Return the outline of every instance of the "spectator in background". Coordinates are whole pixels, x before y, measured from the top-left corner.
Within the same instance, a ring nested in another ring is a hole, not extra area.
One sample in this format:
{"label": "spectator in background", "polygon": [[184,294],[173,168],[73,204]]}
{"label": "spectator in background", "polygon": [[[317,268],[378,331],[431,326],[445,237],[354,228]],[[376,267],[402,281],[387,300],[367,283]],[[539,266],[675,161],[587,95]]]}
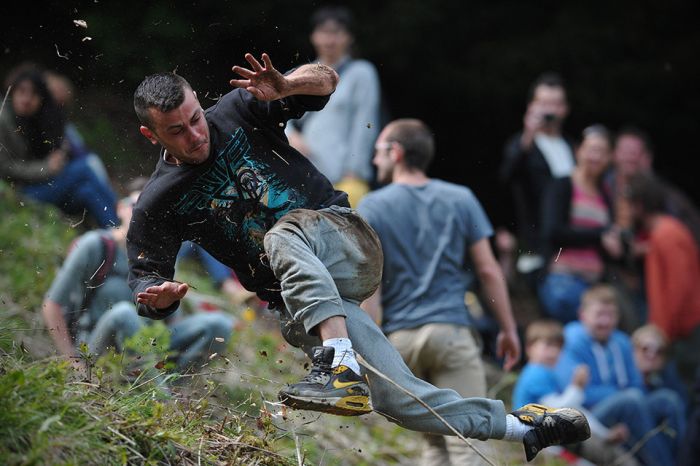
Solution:
{"label": "spectator in background", "polygon": [[[357,209],[378,234],[384,254],[383,276],[380,290],[362,306],[382,328],[414,374],[440,388],[451,388],[464,397],[484,397],[486,393],[485,371],[481,357],[481,350],[465,300],[465,294],[477,275],[500,326],[497,354],[505,357],[505,369],[510,370],[519,359],[520,345],[504,278],[490,247],[489,238],[493,232],[490,222],[474,194],[467,188],[427,177],[425,172],[434,156],[434,140],[431,130],[420,120],[402,119],[390,123],[380,134],[376,144],[374,162],[377,168],[378,181],[389,185],[365,196]],[[426,434],[427,447],[424,451],[421,465],[457,465],[480,464],[481,460],[472,449],[457,437]],[[468,270],[464,260],[469,260],[475,273]]]}
{"label": "spectator in background", "polygon": [[661,329],[653,324],[647,324],[635,330],[631,337],[634,348],[635,363],[642,376],[645,389],[650,392],[662,388],[667,388],[676,392],[683,399],[684,411],[688,401],[687,389],[682,383],[677,372],[674,362],[668,360],[669,347],[668,340]]}
{"label": "spectator in background", "polygon": [[649,310],[649,322],[659,327],[673,345],[675,359],[682,377],[690,385],[700,361],[700,253],[689,229],[680,221],[666,213],[666,199],[664,185],[651,174],[640,173],[630,178],[625,194],[631,208],[632,218],[638,230],[645,231],[648,235],[644,262],[646,291]]}
{"label": "spectator in background", "polygon": [[[87,147],[82,136],[73,122],[69,120],[65,123],[64,137],[68,144],[70,154],[72,158],[80,158],[85,157],[88,165],[103,183],[109,184],[110,180],[106,169],[101,159],[97,154]],[[63,108],[67,115],[75,99],[75,87],[68,77],[51,70],[46,70],[44,76],[50,93],[59,106]]]}
{"label": "spectator in background", "polygon": [[[118,211],[122,226],[109,230],[96,230],[88,232],[79,238],[72,247],[45,297],[42,310],[43,316],[55,344],[60,353],[66,357],[76,357],[76,349],[81,342],[86,342],[91,352],[101,354],[110,346],[122,352],[125,340],[136,333],[145,323],[138,315],[131,298],[131,291],[128,284],[128,270],[126,250],[126,235],[133,208],[140,192],[133,192],[118,203]],[[176,359],[179,371],[184,371],[205,360],[209,353],[221,352],[230,336],[233,324],[232,319],[220,312],[206,312],[185,317],[177,316],[167,322],[171,334],[170,349],[178,352]]]}
{"label": "spectator in background", "polygon": [[629,449],[665,421],[668,428],[649,437],[639,450],[638,458],[648,465],[673,465],[675,453],[683,434],[684,418],[683,404],[679,395],[668,389],[661,389],[645,394],[642,378],[634,362],[632,345],[629,337],[617,329],[619,314],[618,301],[614,290],[609,285],[596,285],[585,292],[581,301],[579,320],[565,325],[563,350],[556,368],[558,382],[563,386],[569,383],[576,367],[584,363],[589,368],[590,380],[584,389],[585,397],[582,405],[591,411],[604,425],[609,427],[623,421],[631,434],[626,444]]}
{"label": "spectator in background", "polygon": [[316,61],[333,68],[340,75],[340,81],[323,112],[308,112],[300,119],[291,121],[287,133],[291,145],[311,160],[321,173],[325,175],[337,189],[347,192],[352,206],[356,206],[360,198],[368,192],[372,175],[371,159],[373,152],[373,146],[379,130],[380,98],[380,84],[375,67],[369,61],[351,58],[351,49],[354,43],[352,14],[347,8],[338,6],[327,6],[316,11],[311,18],[312,27],[311,42],[317,54]]}
{"label": "spectator in background", "polygon": [[[631,177],[639,173],[654,174],[653,164],[654,156],[653,147],[649,136],[643,131],[633,126],[626,126],[619,131],[616,138],[614,159],[615,159],[614,169],[609,172],[605,178],[606,189],[612,193],[615,199],[616,221],[623,228],[632,228],[633,222],[629,206],[626,201],[624,194],[625,189]],[[682,222],[690,231],[697,245],[700,245],[700,213],[695,205],[684,193],[667,181],[658,178],[664,193],[664,211]]]}
{"label": "spectator in background", "polygon": [[[563,124],[569,112],[566,90],[561,78],[553,73],[547,73],[540,76],[531,86],[528,105],[523,120],[523,130],[512,137],[506,145],[500,171],[501,182],[509,187],[513,195],[515,210],[518,247],[499,251],[499,256],[508,256],[519,250],[521,254],[516,263],[517,271],[529,278],[528,282],[534,287],[541,271],[545,268],[547,259],[541,251],[540,238],[541,207],[544,191],[551,180],[570,176],[575,164],[572,145],[562,134]],[[497,244],[513,244],[513,240],[507,240],[508,232],[502,229],[497,235]]]}
{"label": "spectator in background", "polygon": [[590,286],[603,278],[605,266],[604,259],[606,254],[616,258],[622,255],[622,247],[619,232],[611,227],[610,204],[600,187],[601,179],[611,159],[611,142],[609,132],[601,125],[593,125],[583,130],[583,139],[576,151],[577,164],[571,176],[554,179],[544,191],[541,227],[543,249],[549,262],[547,274],[539,288],[540,301],[545,314],[565,324],[576,319],[582,293]]}
{"label": "spectator in background", "polygon": [[592,437],[580,444],[570,446],[571,450],[584,458],[597,464],[612,464],[619,460],[621,465],[633,465],[637,464],[633,457],[625,457],[626,451],[617,444],[624,442],[630,434],[624,424],[619,423],[609,428],[598,421],[593,414],[583,409],[584,390],[590,379],[588,366],[581,364],[575,368],[571,379],[563,389],[558,381],[555,368],[558,362],[564,340],[562,324],[553,320],[537,320],[528,325],[525,337],[525,346],[528,362],[522,369],[513,391],[513,405],[518,406],[524,403],[541,403],[555,407],[568,406],[579,408],[585,414],[591,427]]}
{"label": "spectator in background", "polygon": [[[629,307],[632,313],[626,313],[631,319],[630,331],[648,321],[648,306],[643,280],[643,266],[646,237],[645,231],[634,231],[634,221],[629,203],[625,195],[627,185],[632,177],[641,173],[653,174],[653,147],[649,136],[643,131],[633,126],[626,126],[619,131],[616,138],[613,167],[604,177],[604,188],[613,201],[615,225],[622,231],[625,244],[625,260],[612,264],[610,276],[614,285],[629,302]],[[696,245],[700,245],[700,213],[690,200],[679,190],[668,182],[659,179],[664,193],[664,211],[682,222],[690,231],[695,241]]]}
{"label": "spectator in background", "polygon": [[65,115],[52,97],[40,72],[31,69],[18,73],[10,88],[8,103],[0,116],[0,176],[7,181],[17,183],[22,194],[40,201],[54,204],[69,214],[81,214],[86,210],[99,226],[106,227],[118,224],[115,206],[115,196],[110,186],[97,178],[83,158],[72,158],[69,147],[64,138]]}

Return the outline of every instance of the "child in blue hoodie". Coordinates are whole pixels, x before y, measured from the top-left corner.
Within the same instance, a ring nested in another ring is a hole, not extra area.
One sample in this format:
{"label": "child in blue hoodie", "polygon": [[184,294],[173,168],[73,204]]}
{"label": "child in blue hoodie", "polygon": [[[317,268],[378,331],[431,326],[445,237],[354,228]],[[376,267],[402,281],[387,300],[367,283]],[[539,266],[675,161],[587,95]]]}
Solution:
{"label": "child in blue hoodie", "polygon": [[524,367],[519,376],[513,392],[513,405],[518,406],[523,403],[541,403],[556,407],[561,406],[573,406],[585,413],[591,428],[592,437],[581,444],[569,448],[576,454],[596,464],[618,464],[622,466],[630,466],[639,464],[633,456],[627,455],[625,449],[618,445],[628,437],[627,428],[621,423],[610,428],[606,427],[591,414],[583,409],[584,389],[589,379],[588,369],[584,364],[576,367],[570,380],[563,389],[559,383],[555,369],[564,341],[562,325],[555,320],[539,320],[531,323],[526,330],[525,345],[528,362]]}
{"label": "child in blue hoodie", "polygon": [[[656,432],[643,442],[636,455],[647,465],[673,465],[677,447],[677,439],[683,435],[684,415],[680,398],[676,393],[663,388],[647,394],[643,381],[634,361],[632,345],[629,336],[617,329],[619,310],[617,298],[613,289],[607,285],[596,285],[584,293],[579,311],[579,320],[567,324],[564,329],[564,345],[556,370],[559,384],[568,383],[577,366],[584,364],[589,368],[590,380],[584,389],[583,406],[591,411],[593,415],[605,425],[609,426],[620,422],[626,425],[630,434],[627,444],[630,448],[651,432]],[[665,427],[660,426],[666,421]]]}

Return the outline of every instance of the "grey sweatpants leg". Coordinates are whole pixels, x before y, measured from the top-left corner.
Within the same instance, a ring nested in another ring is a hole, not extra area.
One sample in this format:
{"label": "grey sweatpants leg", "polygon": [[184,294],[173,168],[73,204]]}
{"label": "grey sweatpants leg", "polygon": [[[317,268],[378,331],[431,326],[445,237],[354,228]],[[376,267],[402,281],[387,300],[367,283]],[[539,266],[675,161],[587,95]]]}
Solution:
{"label": "grey sweatpants leg", "polygon": [[[372,320],[358,305],[375,291],[380,281],[382,259],[380,243],[372,229],[350,208],[332,207],[321,211],[295,210],[283,217],[266,235],[264,244],[271,268],[280,281],[287,314],[282,316],[282,333],[291,344],[302,348],[308,353],[311,347],[321,343],[314,331],[317,324],[333,316],[344,316],[353,348],[374,367],[399,385],[418,397],[446,420],[464,436],[481,439],[503,438],[505,431],[505,410],[502,401],[480,398],[462,398],[453,390],[437,388],[413,375],[399,354]],[[399,425],[412,430],[445,435],[453,435],[452,431],[427,409],[389,382],[367,371],[372,403],[376,411]]]}

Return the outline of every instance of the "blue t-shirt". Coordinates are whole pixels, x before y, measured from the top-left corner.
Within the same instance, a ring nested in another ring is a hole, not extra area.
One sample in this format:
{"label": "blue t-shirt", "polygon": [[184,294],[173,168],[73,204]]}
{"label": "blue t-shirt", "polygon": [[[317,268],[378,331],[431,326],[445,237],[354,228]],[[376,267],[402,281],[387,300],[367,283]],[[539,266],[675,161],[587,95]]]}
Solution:
{"label": "blue t-shirt", "polygon": [[395,183],[370,193],[363,198],[357,210],[378,233],[384,253],[384,269],[382,281],[383,331],[389,333],[401,329],[414,328],[430,323],[449,323],[468,326],[471,321],[463,297],[475,278],[467,262],[470,245],[493,234],[493,229],[482,207],[472,192],[466,187],[438,180],[432,180],[421,187]]}
{"label": "blue t-shirt", "polygon": [[513,408],[518,408],[529,403],[539,403],[543,397],[552,394],[561,392],[562,390],[558,383],[555,369],[541,364],[527,363],[518,377],[517,382],[514,388],[512,398]]}

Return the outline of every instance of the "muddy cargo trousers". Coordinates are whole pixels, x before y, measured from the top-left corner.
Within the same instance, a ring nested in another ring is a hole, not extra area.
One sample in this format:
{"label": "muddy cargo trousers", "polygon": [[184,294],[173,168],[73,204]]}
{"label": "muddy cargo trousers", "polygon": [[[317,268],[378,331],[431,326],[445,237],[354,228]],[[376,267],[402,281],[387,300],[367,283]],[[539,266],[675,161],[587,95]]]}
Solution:
{"label": "muddy cargo trousers", "polygon": [[[281,332],[289,343],[309,353],[312,346],[321,345],[320,340],[314,331],[319,323],[333,316],[344,316],[348,333],[354,349],[370,364],[396,383],[418,397],[440,415],[464,436],[484,440],[491,438],[500,439],[505,435],[505,408],[501,401],[482,398],[463,398],[453,390],[437,388],[413,375],[400,355],[369,316],[358,305],[373,294],[380,282],[383,260],[380,243],[376,234],[358,214],[348,208],[333,206],[317,211],[300,209],[292,211],[280,219],[264,238],[265,250],[272,270],[280,282],[286,310],[281,313]],[[392,384],[366,370],[373,408],[392,422],[410,430],[445,435],[455,435],[434,414]]]}

